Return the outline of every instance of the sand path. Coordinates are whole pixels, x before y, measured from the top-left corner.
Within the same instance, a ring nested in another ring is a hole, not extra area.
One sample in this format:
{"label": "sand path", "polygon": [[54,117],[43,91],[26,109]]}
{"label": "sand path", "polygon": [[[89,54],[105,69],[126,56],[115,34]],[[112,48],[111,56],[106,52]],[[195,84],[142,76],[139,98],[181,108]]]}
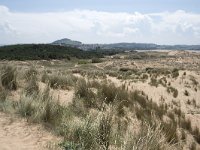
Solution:
{"label": "sand path", "polygon": [[0,150],[39,150],[56,149],[53,143],[58,143],[59,139],[46,131],[45,131],[43,127],[39,125],[32,125],[23,119],[13,116],[6,114],[0,112]]}

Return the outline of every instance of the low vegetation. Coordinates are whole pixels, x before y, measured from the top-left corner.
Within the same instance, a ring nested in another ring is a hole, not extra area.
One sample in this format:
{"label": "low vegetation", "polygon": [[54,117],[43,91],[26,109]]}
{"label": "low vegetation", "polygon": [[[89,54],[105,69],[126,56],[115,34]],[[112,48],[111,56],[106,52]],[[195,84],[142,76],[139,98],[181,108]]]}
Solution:
{"label": "low vegetation", "polygon": [[57,74],[49,75],[46,73],[44,73],[42,77],[42,82],[49,84],[50,87],[54,89],[59,89],[57,88],[63,89],[67,89],[71,86],[76,82],[77,78],[71,74],[65,75],[59,75]]}
{"label": "low vegetation", "polygon": [[177,98],[178,94],[178,90],[173,87],[169,86],[168,88],[167,86],[167,91],[168,93],[172,93],[173,97],[176,98]]}
{"label": "low vegetation", "polygon": [[2,69],[0,81],[1,81],[1,85],[4,86],[2,87],[8,90],[16,90],[17,88],[16,73],[16,68],[14,68],[10,66],[5,66],[0,69]]}
{"label": "low vegetation", "polygon": [[[172,83],[179,75],[179,69],[149,68],[141,70],[128,67],[119,66],[115,69],[107,67],[100,69],[96,66],[104,66],[99,54],[89,53],[82,56],[76,56],[76,50],[79,55],[86,52],[80,52],[76,49],[72,52],[70,51],[66,52],[69,48],[65,46],[66,51],[58,46],[54,47],[65,51],[62,57],[60,51],[54,56],[49,56],[55,52],[51,49],[48,56],[43,56],[37,53],[36,49],[41,50],[49,47],[46,45],[19,45],[15,47],[3,47],[3,49],[11,50],[16,47],[16,51],[27,49],[34,49],[38,55],[37,58],[33,57],[32,53],[19,59],[66,59],[73,57],[82,57],[75,61],[76,68],[64,67],[60,69],[54,68],[37,69],[31,66],[23,72],[17,72],[16,68],[9,66],[5,66],[1,68],[0,101],[0,111],[17,114],[22,117],[26,118],[29,122],[41,124],[56,135],[63,137],[63,141],[59,145],[62,149],[71,150],[81,149],[82,150],[107,150],[111,149],[130,150],[134,149],[143,150],[157,150],[162,149],[166,150],[181,149],[188,139],[191,137],[190,149],[195,149],[200,143],[200,133],[199,129],[192,126],[191,120],[187,119],[177,101],[179,92]],[[156,102],[141,90],[134,90],[133,86],[135,81],[146,83],[156,87],[160,86],[174,97],[172,103],[167,103],[162,96],[160,101]],[[74,92],[72,101],[67,104],[60,103],[59,96],[53,96],[53,92],[67,91],[70,90]],[[12,101],[12,92],[17,90],[21,91],[20,92],[19,100]],[[123,83],[119,85],[108,80],[107,76],[116,77],[112,79]],[[198,85],[196,80],[190,79],[194,86]],[[184,96],[190,96],[189,92],[185,89]],[[10,59],[18,59],[12,55]],[[102,63],[102,64],[91,64],[93,63]],[[4,57],[10,57],[5,54]],[[18,74],[21,78],[17,78]]]}

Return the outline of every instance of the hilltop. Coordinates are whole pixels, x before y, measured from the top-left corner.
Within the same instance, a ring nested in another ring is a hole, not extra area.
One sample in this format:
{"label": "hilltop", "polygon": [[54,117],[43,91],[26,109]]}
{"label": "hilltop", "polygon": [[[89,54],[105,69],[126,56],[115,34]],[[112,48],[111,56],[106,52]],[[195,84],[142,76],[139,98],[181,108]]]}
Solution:
{"label": "hilltop", "polygon": [[52,44],[59,45],[66,45],[64,46],[69,45],[73,46],[74,44],[74,46],[79,45],[83,44],[82,43],[78,41],[74,41],[70,39],[66,38],[58,40],[57,40],[52,43]]}

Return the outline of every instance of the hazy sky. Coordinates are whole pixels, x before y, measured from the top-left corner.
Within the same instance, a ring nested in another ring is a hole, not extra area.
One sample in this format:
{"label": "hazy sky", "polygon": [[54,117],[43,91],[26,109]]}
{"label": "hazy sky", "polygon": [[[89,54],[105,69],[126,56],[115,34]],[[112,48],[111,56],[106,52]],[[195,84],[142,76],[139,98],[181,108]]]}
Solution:
{"label": "hazy sky", "polygon": [[87,43],[103,43],[126,42],[139,42],[163,44],[200,44],[200,0],[72,0],[0,0],[0,44],[31,43],[47,43],[62,38],[69,38]]}

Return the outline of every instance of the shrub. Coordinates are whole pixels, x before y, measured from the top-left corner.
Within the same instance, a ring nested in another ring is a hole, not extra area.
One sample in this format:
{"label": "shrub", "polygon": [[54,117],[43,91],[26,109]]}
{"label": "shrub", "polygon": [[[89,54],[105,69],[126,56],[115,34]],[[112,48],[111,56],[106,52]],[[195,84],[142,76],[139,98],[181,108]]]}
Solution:
{"label": "shrub", "polygon": [[122,67],[124,68],[120,68],[119,71],[126,72],[130,70],[130,68],[128,68]]}
{"label": "shrub", "polygon": [[154,77],[152,77],[150,83],[151,87],[152,86],[158,87],[159,84],[156,78]]}
{"label": "shrub", "polygon": [[148,75],[146,74],[142,74],[142,75],[141,79],[145,79],[144,80],[148,79]]}
{"label": "shrub", "polygon": [[178,95],[178,90],[173,87],[169,86],[171,87],[167,87],[167,92],[169,93],[173,93],[173,97],[176,98]]}
{"label": "shrub", "polygon": [[6,89],[9,90],[16,90],[17,88],[16,73],[16,69],[10,66],[6,66],[2,68],[1,81],[2,86]]}
{"label": "shrub", "polygon": [[199,83],[195,78],[194,76],[190,76],[190,80],[191,80],[193,85],[197,86]]}
{"label": "shrub", "polygon": [[167,81],[166,77],[162,77],[159,81],[159,85],[160,84],[165,87],[166,87]]}
{"label": "shrub", "polygon": [[101,63],[103,61],[99,58],[92,58],[92,61],[90,62],[95,63]]}
{"label": "shrub", "polygon": [[189,92],[186,90],[185,89],[184,94],[185,96],[189,96]]}
{"label": "shrub", "polygon": [[88,64],[88,61],[84,60],[80,60],[79,59],[78,64]]}
{"label": "shrub", "polygon": [[172,78],[177,78],[179,75],[179,70],[176,68],[172,70]]}

